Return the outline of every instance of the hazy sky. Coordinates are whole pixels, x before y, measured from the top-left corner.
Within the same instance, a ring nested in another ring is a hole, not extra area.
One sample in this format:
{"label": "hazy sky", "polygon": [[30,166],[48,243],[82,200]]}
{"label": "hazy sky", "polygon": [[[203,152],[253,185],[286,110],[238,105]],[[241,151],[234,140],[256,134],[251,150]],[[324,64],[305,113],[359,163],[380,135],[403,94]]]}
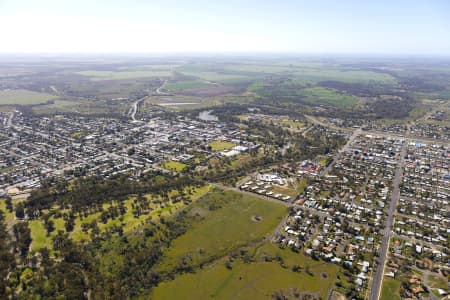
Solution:
{"label": "hazy sky", "polygon": [[427,54],[450,55],[450,1],[444,0],[327,0],[250,0],[121,0],[0,0],[0,52],[6,53],[23,52],[53,52],[57,53],[88,52],[277,52],[302,53],[365,53],[388,54]]}

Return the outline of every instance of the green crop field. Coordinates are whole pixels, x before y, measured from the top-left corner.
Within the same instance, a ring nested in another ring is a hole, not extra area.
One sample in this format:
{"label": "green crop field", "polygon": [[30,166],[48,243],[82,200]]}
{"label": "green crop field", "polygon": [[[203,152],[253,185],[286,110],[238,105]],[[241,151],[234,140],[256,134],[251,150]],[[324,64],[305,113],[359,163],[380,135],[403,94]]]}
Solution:
{"label": "green crop field", "polygon": [[357,105],[359,101],[358,98],[353,96],[339,93],[335,90],[326,88],[318,87],[311,88],[307,88],[300,90],[300,94],[304,97],[302,100],[310,103],[316,103],[329,104],[337,107],[346,108],[351,108]]}
{"label": "green crop field", "polygon": [[327,66],[321,63],[301,63],[297,62],[267,63],[255,62],[253,63],[232,63],[212,65],[213,64],[190,64],[181,66],[176,70],[184,74],[207,80],[215,81],[223,83],[255,80],[260,79],[269,75],[290,75],[303,82],[315,82],[333,80],[348,83],[357,83],[366,84],[370,83],[377,84],[395,84],[396,80],[393,76],[386,74],[363,70],[345,70],[347,69],[331,66]]}
{"label": "green crop field", "polygon": [[[203,268],[192,274],[184,274],[177,277],[172,281],[161,283],[153,292],[152,299],[179,299],[183,298],[196,299],[271,299],[274,292],[281,290],[286,296],[293,288],[300,292],[307,292],[319,295],[322,299],[326,299],[328,292],[334,285],[339,267],[332,264],[319,263],[301,254],[295,253],[290,250],[283,250],[272,244],[266,243],[261,247],[252,250],[256,251],[250,263],[244,263],[240,258],[231,263],[231,269],[225,267],[225,259],[219,260],[213,264]],[[279,261],[274,260],[266,262],[262,258],[262,254],[273,257],[278,256],[282,258],[286,267],[281,267]],[[312,274],[310,275],[303,271],[299,272],[293,272],[291,267],[295,264],[303,268],[308,264]]]}
{"label": "green crop field", "polygon": [[224,73],[208,71],[182,71],[183,74],[190,76],[196,77],[201,79],[204,80],[221,83],[236,83],[244,81],[248,81],[252,79],[252,77],[244,74],[234,73]]}
{"label": "green crop field", "polygon": [[[170,271],[177,267],[183,258],[190,257],[193,267],[210,259],[220,257],[239,247],[246,245],[252,242],[260,240],[277,227],[286,211],[286,207],[254,197],[230,191],[215,191],[207,194],[189,207],[187,213],[190,226],[187,232],[174,240],[169,248],[165,251],[159,267],[162,271]],[[260,215],[261,220],[256,222],[253,218]]]}
{"label": "green crop field", "polygon": [[0,90],[0,105],[16,104],[19,105],[29,105],[45,103],[50,100],[57,98],[57,96],[45,93],[41,93],[32,91],[24,90]]}
{"label": "green crop field", "polygon": [[274,74],[289,72],[297,70],[298,69],[294,66],[285,65],[281,64],[280,65],[274,64],[259,64],[257,63],[253,64],[249,64],[244,63],[240,64],[227,64],[224,68],[227,70],[238,72],[262,73]]}
{"label": "green crop field", "polygon": [[380,299],[383,300],[400,300],[401,298],[399,294],[399,290],[401,285],[401,281],[392,278],[386,277],[384,277],[383,280],[381,294]]}
{"label": "green crop field", "polygon": [[164,88],[171,91],[178,91],[190,89],[199,88],[209,87],[213,87],[216,85],[203,81],[194,80],[190,80],[188,81],[171,82],[164,85]]}
{"label": "green crop field", "polygon": [[350,71],[334,69],[318,68],[302,68],[294,73],[297,78],[304,81],[308,81],[315,82],[331,80],[336,81],[348,83],[359,83],[366,84],[370,83],[383,84],[395,84],[396,82],[395,78],[389,75],[385,74],[368,71]]}
{"label": "green crop field", "polygon": [[235,144],[230,142],[224,141],[214,141],[209,144],[209,146],[213,149],[211,150],[219,151],[231,149],[236,146],[235,145]]}

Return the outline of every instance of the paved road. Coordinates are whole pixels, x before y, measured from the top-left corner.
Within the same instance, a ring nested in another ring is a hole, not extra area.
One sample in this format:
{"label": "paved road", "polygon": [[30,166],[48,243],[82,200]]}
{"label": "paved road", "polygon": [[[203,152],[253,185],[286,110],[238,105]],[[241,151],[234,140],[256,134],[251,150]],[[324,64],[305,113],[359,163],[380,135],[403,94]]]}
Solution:
{"label": "paved road", "polygon": [[135,102],[133,103],[131,108],[130,111],[130,115],[133,122],[136,122],[135,115],[136,115],[139,103],[146,99],[149,96],[145,96],[139,99]]}
{"label": "paved road", "polygon": [[399,186],[402,179],[402,174],[404,163],[404,158],[406,154],[407,145],[406,141],[402,147],[400,154],[399,162],[396,169],[395,178],[393,182],[393,189],[387,217],[385,221],[385,229],[381,232],[383,236],[379,249],[379,259],[376,270],[374,275],[371,289],[369,297],[369,300],[379,300],[380,295],[384,272],[387,255],[393,222],[397,203],[399,198],[400,192],[400,188]]}
{"label": "paved road", "polygon": [[167,82],[167,80],[165,80],[162,85],[155,90],[156,94],[163,95],[170,95],[168,96],[172,95],[170,93],[162,92],[161,90]]}
{"label": "paved road", "polygon": [[313,116],[307,115],[304,116],[311,122],[322,126],[325,127],[331,128],[336,130],[345,131],[353,131],[353,129],[351,128],[339,127],[332,124],[322,122],[322,121],[317,118]]}
{"label": "paved road", "polygon": [[[408,129],[406,134],[395,133],[387,132],[372,130],[364,130],[360,129],[361,133],[375,135],[384,137],[388,138],[405,139],[409,141],[420,141],[432,143],[440,145],[440,144],[444,144],[444,145],[448,144],[447,140],[443,139],[434,139],[421,136],[416,136],[409,133],[411,128],[414,124],[414,122],[407,125]],[[315,124],[337,130],[346,131],[353,131],[353,128],[338,127],[331,124],[325,123],[312,116],[306,115],[304,116],[311,122]],[[425,117],[421,118],[422,119]]]}
{"label": "paved road", "polygon": [[347,142],[335,155],[332,162],[322,171],[321,175],[325,175],[328,174],[335,164],[340,158],[342,153],[347,152],[350,146],[356,138],[356,137],[362,133],[362,131],[359,127],[359,129],[354,130],[352,135],[350,137]]}
{"label": "paved road", "polygon": [[11,112],[10,111],[9,116],[7,120],[5,125],[7,126],[5,127],[11,127],[12,125],[12,121],[14,116],[14,112]]}
{"label": "paved road", "polygon": [[305,130],[302,132],[302,136],[305,137],[307,136],[305,135],[307,135],[309,131],[310,131],[315,127],[312,125],[310,126]]}

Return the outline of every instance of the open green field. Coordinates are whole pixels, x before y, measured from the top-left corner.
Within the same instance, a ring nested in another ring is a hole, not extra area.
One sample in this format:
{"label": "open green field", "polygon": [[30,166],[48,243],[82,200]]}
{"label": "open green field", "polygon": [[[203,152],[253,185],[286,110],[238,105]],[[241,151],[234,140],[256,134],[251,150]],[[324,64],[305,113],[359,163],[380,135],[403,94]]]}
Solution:
{"label": "open green field", "polygon": [[63,218],[56,218],[52,217],[50,218],[54,223],[54,231],[49,235],[48,235],[42,220],[33,220],[29,222],[30,233],[32,240],[31,246],[31,250],[36,251],[45,247],[49,249],[53,248],[52,238],[57,234],[59,230],[65,231],[64,222]]}
{"label": "open green field", "polygon": [[[238,259],[231,263],[231,269],[225,267],[226,258],[199,270],[195,273],[183,274],[177,277],[172,281],[162,283],[152,292],[153,299],[179,299],[183,298],[198,299],[271,299],[274,292],[281,291],[286,295],[290,295],[291,288],[301,292],[307,292],[319,295],[325,300],[328,292],[334,285],[339,267],[335,265],[321,263],[287,249],[283,250],[272,244],[266,242],[263,246],[249,251],[252,256],[252,261],[248,263]],[[295,264],[304,269],[308,264],[312,274],[308,275],[305,271],[293,272],[291,267]],[[285,269],[281,266],[279,260],[272,259],[279,256],[285,264]],[[271,261],[262,260],[262,255],[272,257]]]}
{"label": "open green field", "polygon": [[159,105],[167,109],[174,110],[186,110],[204,108],[210,108],[210,107],[223,105],[224,102],[229,103],[247,103],[252,102],[253,98],[245,96],[233,95],[230,94],[217,96],[198,96],[175,94],[177,95],[165,96],[151,96],[146,99],[141,109],[144,110],[152,108],[152,105]]}
{"label": "open green field", "polygon": [[396,80],[393,76],[386,74],[363,70],[349,70],[344,67],[334,66],[328,66],[322,63],[288,62],[256,62],[216,64],[187,64],[180,67],[176,70],[186,75],[197,77],[205,80],[209,80],[224,83],[230,83],[244,81],[255,81],[269,75],[290,75],[303,82],[338,81],[347,83],[376,84],[395,84]]}
{"label": "open green field", "polygon": [[80,101],[60,100],[55,100],[53,103],[40,106],[33,108],[33,110],[37,113],[63,112],[74,111],[78,109],[85,105],[85,103]]}
{"label": "open green field", "polygon": [[212,87],[216,86],[214,84],[203,81],[195,80],[191,80],[187,81],[171,82],[164,84],[164,88],[170,91],[178,91],[190,89],[201,88],[208,87]]}
{"label": "open green field", "polygon": [[298,122],[291,120],[284,120],[286,121],[281,121],[281,125],[296,129],[300,129],[306,126],[305,125],[303,122]]}
{"label": "open green field", "polygon": [[271,299],[274,292],[282,290],[288,292],[291,288],[295,288],[299,291],[307,291],[321,295],[324,300],[328,291],[327,287],[331,287],[334,280],[333,274],[326,279],[322,279],[318,276],[311,276],[304,273],[295,273],[289,269],[284,269],[276,262],[261,262],[246,264],[241,262],[234,265],[232,270],[228,270],[222,263],[207,267],[195,274],[185,274],[170,282],[161,283],[154,291],[153,295],[153,299],[182,299],[188,295],[188,299]]}
{"label": "open green field", "polygon": [[329,104],[337,107],[344,108],[351,108],[356,106],[359,102],[358,98],[350,95],[341,94],[334,90],[326,88],[318,87],[314,87],[312,88],[308,88],[302,89],[300,94],[305,98],[301,99],[306,102],[318,104],[322,103],[323,104]]}
{"label": "open green field", "polygon": [[399,295],[399,290],[402,282],[393,278],[385,277],[383,279],[381,294],[380,299],[383,300],[401,300],[400,293]]}
{"label": "open green field", "polygon": [[244,74],[234,73],[223,73],[211,71],[204,71],[198,70],[200,71],[182,71],[182,73],[186,75],[196,77],[205,80],[220,83],[229,84],[236,83],[244,81],[248,81],[252,79],[252,77],[250,77]]}
{"label": "open green field", "polygon": [[297,69],[295,66],[291,66],[282,64],[271,64],[251,63],[249,64],[245,63],[240,64],[227,64],[223,69],[236,72],[255,73],[263,73],[274,74],[281,73],[290,72]]}
{"label": "open green field", "polygon": [[52,243],[50,238],[47,238],[46,231],[46,230],[42,221],[38,220],[33,220],[29,222],[29,229],[30,227],[32,241],[31,246],[31,250],[35,251],[44,248],[44,247],[51,248]]}
{"label": "open green field", "polygon": [[236,146],[235,144],[227,141],[214,141],[209,144],[209,146],[213,149],[211,150],[217,151],[221,151],[231,149]]}
{"label": "open green field", "polygon": [[296,80],[294,81],[289,81],[273,84],[255,83],[248,87],[248,92],[264,97],[274,98],[279,98],[279,103],[283,105],[296,106],[300,102],[310,103],[315,105],[322,104],[326,104],[345,109],[353,108],[359,104],[360,102],[359,98],[355,96],[329,88],[315,86],[311,87],[307,87],[306,83]]}
{"label": "open green field", "polygon": [[23,105],[28,105],[39,104],[44,103],[50,100],[57,98],[57,96],[45,93],[41,93],[32,91],[24,90],[0,90],[0,105],[14,104]]}
{"label": "open green field", "polygon": [[49,114],[64,113],[68,112],[84,114],[96,114],[117,113],[129,109],[129,105],[110,105],[104,102],[100,101],[71,100],[58,100],[60,99],[54,101],[54,103],[42,105],[37,106],[33,107],[33,112],[37,114]]}
{"label": "open green field", "polygon": [[186,164],[180,162],[174,161],[171,160],[171,161],[164,162],[162,165],[163,168],[173,171],[180,172],[184,170],[187,166]]}
{"label": "open green field", "polygon": [[76,73],[85,76],[90,77],[90,79],[94,81],[115,80],[132,79],[136,78],[157,77],[169,77],[173,74],[169,69],[165,70],[160,70],[154,69],[156,70],[139,70],[117,71],[101,71],[97,70],[81,71]]}
{"label": "open green field", "polygon": [[333,81],[338,81],[348,83],[356,83],[367,84],[371,83],[380,84],[395,84],[396,82],[395,78],[389,75],[385,74],[368,71],[353,70],[351,71],[334,69],[320,68],[302,68],[294,73],[297,78],[301,80],[315,82],[332,80]]}
{"label": "open green field", "polygon": [[[158,267],[162,271],[171,271],[179,266],[180,261],[188,257],[192,267],[215,258],[219,258],[238,248],[260,240],[275,229],[278,224],[286,213],[286,207],[254,197],[230,191],[216,190],[207,194],[188,208],[186,217],[190,227],[186,233],[175,239],[164,253],[163,258]],[[253,218],[258,215],[261,219],[258,221]]]}

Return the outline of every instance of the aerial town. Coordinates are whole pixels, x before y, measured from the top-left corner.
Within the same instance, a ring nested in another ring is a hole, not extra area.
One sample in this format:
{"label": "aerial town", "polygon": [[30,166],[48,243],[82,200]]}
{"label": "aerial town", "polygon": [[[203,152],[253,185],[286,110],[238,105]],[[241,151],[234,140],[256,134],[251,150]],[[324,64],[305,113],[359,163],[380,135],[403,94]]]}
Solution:
{"label": "aerial town", "polygon": [[[446,288],[437,288],[432,284],[449,271],[449,239],[450,147],[434,131],[426,134],[414,127],[401,126],[352,128],[337,129],[338,123],[334,119],[329,128],[323,123],[296,128],[289,126],[288,130],[301,134],[314,128],[345,139],[345,145],[324,158],[292,162],[264,169],[248,174],[230,187],[289,207],[289,214],[271,240],[274,244],[300,252],[314,259],[342,266],[349,281],[355,284],[354,296],[366,298],[380,289],[384,277],[400,279],[409,285],[402,293],[412,298],[419,298],[433,290],[442,297],[448,294]],[[176,174],[189,164],[194,169],[201,169],[213,157],[234,158],[259,149],[261,140],[235,125],[220,121],[212,115],[213,111],[207,111],[208,118],[203,118],[204,111],[198,117],[180,116],[165,119],[161,108],[155,106],[144,112],[139,120],[101,118],[95,119],[78,116],[57,115],[46,117],[27,116],[18,110],[0,114],[1,133],[0,180],[0,197],[19,199],[29,197],[33,190],[41,187],[42,180],[52,177],[61,177],[68,181],[78,177],[99,175],[106,178],[126,174],[134,178],[153,170]],[[247,122],[261,122],[271,116],[250,112],[244,116]],[[272,122],[281,123],[289,117],[272,117]],[[336,289],[343,289],[343,283],[336,282]],[[410,130],[415,136],[406,138]]]}
{"label": "aerial town", "polygon": [[386,300],[417,299],[444,300],[450,298],[450,144],[449,75],[430,63],[433,85],[427,72],[418,71],[413,63],[389,61],[400,69],[387,69],[384,60],[357,60],[349,65],[347,60],[303,59],[227,58],[171,58],[119,58],[115,61],[63,60],[42,66],[40,61],[0,64],[0,107],[0,299],[231,299]]}

